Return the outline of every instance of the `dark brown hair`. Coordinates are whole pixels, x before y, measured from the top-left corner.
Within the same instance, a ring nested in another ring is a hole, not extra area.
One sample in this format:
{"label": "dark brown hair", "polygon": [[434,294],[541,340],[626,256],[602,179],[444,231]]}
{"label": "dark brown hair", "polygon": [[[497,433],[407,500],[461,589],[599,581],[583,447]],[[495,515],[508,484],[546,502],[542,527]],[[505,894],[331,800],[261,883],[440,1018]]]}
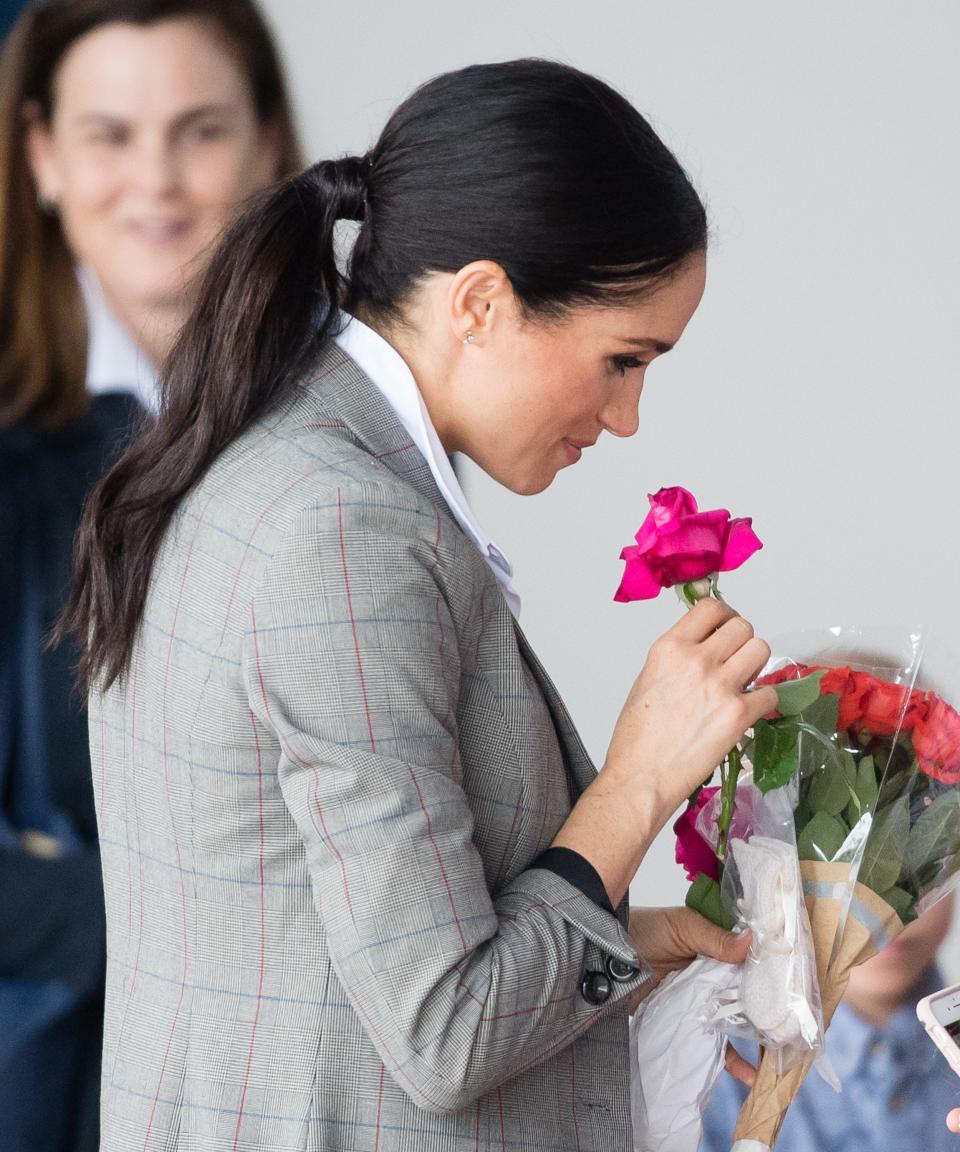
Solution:
{"label": "dark brown hair", "polygon": [[[563,65],[541,60],[519,60],[450,72],[422,86],[397,109],[368,155],[324,161],[262,195],[227,232],[207,270],[199,301],[164,369],[160,421],[133,444],[92,494],[80,529],[76,578],[65,619],[84,647],[81,674],[104,689],[123,672],[141,619],[154,559],[175,507],[220,452],[276,400],[336,331],[341,306],[387,323],[401,316],[411,293],[429,271],[452,272],[477,259],[489,259],[504,267],[522,308],[530,315],[556,319],[578,303],[616,304],[648,291],[707,243],[705,209],[676,159],[628,101],[598,79]],[[363,220],[344,273],[335,260],[335,223],[344,219]]]}
{"label": "dark brown hair", "polygon": [[248,80],[259,120],[278,134],[279,155],[278,176],[296,171],[301,165],[289,103],[276,49],[262,17],[251,0],[49,0],[28,7],[11,29],[0,56],[0,426],[30,416],[49,426],[66,423],[85,409],[86,324],[74,263],[56,214],[41,209],[26,154],[27,110],[49,122],[53,111],[55,79],[60,62],[75,41],[96,28],[113,23],[148,25],[169,19],[192,17],[209,21],[234,52]]}

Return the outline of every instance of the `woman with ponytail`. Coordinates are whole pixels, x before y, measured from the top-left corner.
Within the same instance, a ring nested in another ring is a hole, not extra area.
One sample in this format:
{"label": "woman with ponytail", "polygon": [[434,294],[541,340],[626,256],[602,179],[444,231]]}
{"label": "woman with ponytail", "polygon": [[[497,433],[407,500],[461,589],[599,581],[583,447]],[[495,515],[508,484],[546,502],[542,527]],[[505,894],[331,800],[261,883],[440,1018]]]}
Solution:
{"label": "woman with ponytail", "polygon": [[267,28],[250,0],[49,0],[29,5],[8,36],[0,60],[0,1147],[5,1152],[92,1152],[99,1147],[97,1114],[105,968],[104,906],[84,706],[73,688],[74,648],[44,646],[68,591],[74,534],[84,498],[136,425],[156,407],[155,373],[191,306],[212,245],[243,199],[300,166],[281,71]]}
{"label": "woman with ponytail", "polygon": [[[678,341],[704,289],[705,211],[678,163],[635,108],[599,80],[556,63],[523,60],[464,69],[432,80],[401,104],[368,154],[320,163],[262,197],[225,236],[163,376],[161,415],[101,482],[85,512],[68,623],[82,640],[107,904],[109,962],[103,1078],[103,1149],[416,1150],[630,1151],[627,1011],[656,977],[702,951],[736,961],[746,948],[687,910],[628,909],[627,887],[655,834],[728,746],[774,703],[772,690],[743,691],[769,654],[744,621],[705,601],[654,646],[621,713],[599,777],[517,620],[521,605],[509,562],[476,522],[447,458],[460,451],[515,493],[538,493],[603,433],[632,435],[646,366]],[[343,220],[360,222],[349,258],[338,265]]]}

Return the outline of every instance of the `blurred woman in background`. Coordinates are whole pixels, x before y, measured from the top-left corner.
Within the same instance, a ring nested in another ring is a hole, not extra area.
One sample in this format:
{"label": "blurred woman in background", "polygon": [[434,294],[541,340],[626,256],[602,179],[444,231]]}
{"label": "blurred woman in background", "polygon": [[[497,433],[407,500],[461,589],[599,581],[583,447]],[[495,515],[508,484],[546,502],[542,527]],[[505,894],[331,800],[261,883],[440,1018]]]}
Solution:
{"label": "blurred woman in background", "polygon": [[189,310],[213,243],[245,197],[299,167],[299,154],[278,56],[262,18],[250,0],[58,0],[28,8],[11,31],[0,60],[0,650],[0,1146],[6,1152],[96,1149],[105,942],[102,885],[91,784],[85,709],[70,690],[75,651],[44,649],[44,638],[60,610],[68,580],[73,538],[84,496],[137,422],[155,405],[154,376]]}

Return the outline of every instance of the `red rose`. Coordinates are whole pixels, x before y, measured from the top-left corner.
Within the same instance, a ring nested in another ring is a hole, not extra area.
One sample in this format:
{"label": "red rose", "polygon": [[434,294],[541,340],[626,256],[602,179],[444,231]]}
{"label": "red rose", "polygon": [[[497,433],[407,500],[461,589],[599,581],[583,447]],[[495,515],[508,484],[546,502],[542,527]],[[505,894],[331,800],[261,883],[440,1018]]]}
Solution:
{"label": "red rose", "polygon": [[918,715],[913,731],[913,745],[921,770],[928,775],[948,785],[960,783],[960,716],[950,705],[931,693],[926,699],[926,710]]}
{"label": "red rose", "polygon": [[677,863],[684,866],[688,881],[694,881],[699,874],[704,874],[719,882],[719,864],[713,848],[700,834],[696,829],[696,819],[701,808],[720,790],[716,787],[702,788],[694,804],[689,805],[672,827],[676,837],[675,856]]}

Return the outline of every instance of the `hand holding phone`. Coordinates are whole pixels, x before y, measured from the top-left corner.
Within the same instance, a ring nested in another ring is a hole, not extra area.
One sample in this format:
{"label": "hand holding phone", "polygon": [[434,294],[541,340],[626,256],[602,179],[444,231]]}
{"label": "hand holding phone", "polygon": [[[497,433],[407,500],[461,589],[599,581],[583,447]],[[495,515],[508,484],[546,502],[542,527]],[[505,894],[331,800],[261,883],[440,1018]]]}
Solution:
{"label": "hand holding phone", "polygon": [[925,997],[918,1002],[916,1012],[932,1041],[943,1054],[955,1073],[960,1077],[960,984],[955,984]]}

